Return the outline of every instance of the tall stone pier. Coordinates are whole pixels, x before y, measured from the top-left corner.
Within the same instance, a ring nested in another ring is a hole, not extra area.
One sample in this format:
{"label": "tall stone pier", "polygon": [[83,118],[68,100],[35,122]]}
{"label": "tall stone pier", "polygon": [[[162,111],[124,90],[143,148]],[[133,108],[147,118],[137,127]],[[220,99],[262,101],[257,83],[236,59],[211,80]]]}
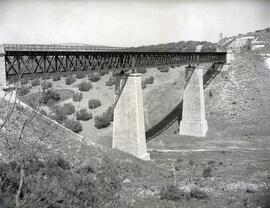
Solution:
{"label": "tall stone pier", "polygon": [[5,87],[7,85],[6,76],[5,61],[5,52],[3,46],[0,45],[0,88]]}
{"label": "tall stone pier", "polygon": [[145,133],[144,113],[143,106],[143,97],[141,83],[141,74],[135,73],[137,74],[130,74],[123,89],[118,101],[114,109],[113,135],[113,140],[112,147],[128,153],[132,154],[137,157],[145,160],[149,160],[150,158],[149,154],[147,153]]}
{"label": "tall stone pier", "polygon": [[[195,68],[193,73],[190,78],[184,91],[183,104],[182,116],[182,120],[180,123],[179,135],[185,135],[199,137],[205,137],[206,133],[207,133],[208,127],[207,122],[205,118],[205,105],[204,101],[203,78],[203,67],[200,66]],[[188,70],[187,67],[186,70]]]}

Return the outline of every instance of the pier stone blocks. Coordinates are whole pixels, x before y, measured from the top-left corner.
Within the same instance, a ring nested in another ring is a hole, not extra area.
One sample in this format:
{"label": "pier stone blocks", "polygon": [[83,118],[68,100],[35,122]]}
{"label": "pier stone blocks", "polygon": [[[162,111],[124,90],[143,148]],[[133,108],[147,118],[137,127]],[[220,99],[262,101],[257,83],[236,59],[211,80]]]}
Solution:
{"label": "pier stone blocks", "polygon": [[5,87],[7,83],[6,82],[6,76],[5,61],[5,52],[3,46],[0,45],[0,88],[3,87]]}
{"label": "pier stone blocks", "polygon": [[184,91],[183,103],[182,120],[180,123],[180,127],[179,132],[180,135],[185,135],[199,137],[205,137],[207,132],[208,128],[207,122],[205,118],[205,105],[204,101],[203,78],[203,68],[199,65],[194,71]]}
{"label": "pier stone blocks", "polygon": [[113,142],[112,147],[128,153],[132,154],[137,157],[145,160],[149,160],[150,158],[149,154],[147,153],[145,133],[144,115],[143,104],[143,97],[141,83],[141,74],[135,73],[137,74],[130,74],[127,80],[123,90],[116,105],[114,109],[113,137]]}

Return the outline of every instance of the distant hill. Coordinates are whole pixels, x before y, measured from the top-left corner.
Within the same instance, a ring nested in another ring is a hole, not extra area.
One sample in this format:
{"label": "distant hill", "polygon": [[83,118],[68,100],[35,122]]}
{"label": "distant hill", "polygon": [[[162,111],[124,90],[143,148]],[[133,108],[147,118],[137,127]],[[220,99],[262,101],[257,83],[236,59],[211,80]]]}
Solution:
{"label": "distant hill", "polygon": [[130,51],[130,49],[136,51],[158,51],[177,52],[193,52],[198,51],[199,48],[201,52],[202,51],[206,51],[213,52],[217,50],[217,45],[218,44],[205,41],[178,41],[180,42],[175,42],[163,44],[153,45],[136,47],[128,48]]}

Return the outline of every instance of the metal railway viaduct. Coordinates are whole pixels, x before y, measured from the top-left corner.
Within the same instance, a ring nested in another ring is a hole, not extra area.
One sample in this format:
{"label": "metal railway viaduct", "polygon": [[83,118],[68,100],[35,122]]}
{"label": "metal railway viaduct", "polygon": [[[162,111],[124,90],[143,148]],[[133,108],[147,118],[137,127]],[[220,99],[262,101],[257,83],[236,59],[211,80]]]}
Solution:
{"label": "metal railway viaduct", "polygon": [[227,67],[230,61],[230,53],[224,52],[171,52],[162,50],[156,51],[137,51],[136,49],[107,47],[81,46],[53,45],[28,45],[4,44],[0,51],[0,86],[5,87],[13,80],[28,75],[38,76],[50,73],[76,73],[80,71],[103,70],[112,70],[117,77],[118,81],[115,88],[114,120],[113,125],[113,147],[132,154],[142,159],[150,159],[146,146],[143,104],[143,98],[141,84],[141,74],[135,72],[137,67],[151,67],[172,66],[187,65],[185,76],[186,83],[184,91],[182,117],[179,130],[179,135],[186,135],[204,137],[208,129],[207,122],[205,118],[205,112],[203,86],[203,68],[200,64],[207,63],[213,63],[213,70]]}

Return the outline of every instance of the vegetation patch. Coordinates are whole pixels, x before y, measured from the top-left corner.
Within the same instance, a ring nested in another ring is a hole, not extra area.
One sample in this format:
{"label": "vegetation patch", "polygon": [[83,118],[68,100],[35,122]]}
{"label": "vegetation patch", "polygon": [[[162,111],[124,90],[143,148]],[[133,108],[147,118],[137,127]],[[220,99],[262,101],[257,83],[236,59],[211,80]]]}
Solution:
{"label": "vegetation patch", "polygon": [[65,103],[63,106],[64,110],[68,116],[69,115],[76,113],[75,112],[75,108],[73,104],[69,103]]}
{"label": "vegetation patch", "polygon": [[59,74],[53,76],[53,81],[57,81],[61,80],[61,75]]}
{"label": "vegetation patch", "polygon": [[21,86],[21,87],[17,89],[17,94],[18,96],[22,96],[26,95],[30,92],[30,88],[26,86]]}
{"label": "vegetation patch", "polygon": [[147,72],[147,68],[143,67],[141,67],[137,69],[137,72],[143,74]]}
{"label": "vegetation patch", "polygon": [[76,119],[79,120],[87,121],[91,119],[92,119],[92,113],[90,113],[86,110],[88,109],[82,109],[76,113]]}
{"label": "vegetation patch", "polygon": [[169,72],[169,67],[168,66],[164,66],[162,67],[158,67],[158,70],[161,72]]}
{"label": "vegetation patch", "polygon": [[21,85],[25,85],[29,83],[29,79],[27,78],[22,78],[20,82]]}
{"label": "vegetation patch", "polygon": [[101,76],[99,72],[93,72],[95,73],[90,73],[88,76],[89,80],[93,82],[96,82],[100,80]]}
{"label": "vegetation patch", "polygon": [[36,86],[40,85],[40,79],[38,78],[36,78],[32,80],[31,84],[32,86]]}
{"label": "vegetation patch", "polygon": [[80,72],[76,74],[76,78],[78,79],[82,79],[86,77],[85,73],[84,72]]}
{"label": "vegetation patch", "polygon": [[41,85],[42,89],[42,90],[46,90],[47,89],[52,88],[53,84],[51,83],[53,82],[43,81]]}
{"label": "vegetation patch", "polygon": [[65,80],[66,85],[70,85],[76,82],[76,78],[75,77],[70,75],[71,76],[68,76]]}
{"label": "vegetation patch", "polygon": [[81,123],[79,121],[71,119],[66,119],[64,123],[64,126],[69,129],[76,133],[77,133],[81,132],[83,128],[82,127]]}
{"label": "vegetation patch", "polygon": [[80,102],[82,100],[83,96],[83,94],[79,92],[78,92],[74,94],[73,97],[73,101],[76,102]]}
{"label": "vegetation patch", "polygon": [[88,105],[89,109],[94,109],[100,106],[101,106],[101,101],[97,99],[91,99],[88,101]]}
{"label": "vegetation patch", "polygon": [[185,199],[186,195],[186,193],[178,188],[177,186],[173,185],[166,185],[162,186],[160,193],[160,199],[171,200],[181,200]]}
{"label": "vegetation patch", "polygon": [[80,91],[90,91],[88,90],[92,89],[92,85],[91,82],[82,81],[82,82],[78,84],[78,87]]}
{"label": "vegetation patch", "polygon": [[115,83],[115,79],[112,77],[111,76],[107,82],[106,80],[106,86],[113,86]]}
{"label": "vegetation patch", "polygon": [[113,162],[106,167],[96,168],[96,172],[92,172],[88,163],[79,167],[72,168],[70,163],[62,157],[57,155],[55,156],[50,156],[42,160],[35,157],[30,157],[24,161],[23,166],[21,161],[17,160],[6,163],[0,163],[0,178],[1,183],[0,192],[1,197],[0,206],[5,208],[22,207],[68,207],[78,208],[85,207],[117,207],[122,208],[127,207],[120,201],[118,192],[120,191],[121,185],[121,179],[118,177],[119,173],[115,167],[113,167]]}
{"label": "vegetation patch", "polygon": [[97,127],[99,129],[108,127],[110,124],[112,120],[113,122],[113,108],[111,107],[109,107],[102,115],[98,116],[95,117],[95,127]]}

